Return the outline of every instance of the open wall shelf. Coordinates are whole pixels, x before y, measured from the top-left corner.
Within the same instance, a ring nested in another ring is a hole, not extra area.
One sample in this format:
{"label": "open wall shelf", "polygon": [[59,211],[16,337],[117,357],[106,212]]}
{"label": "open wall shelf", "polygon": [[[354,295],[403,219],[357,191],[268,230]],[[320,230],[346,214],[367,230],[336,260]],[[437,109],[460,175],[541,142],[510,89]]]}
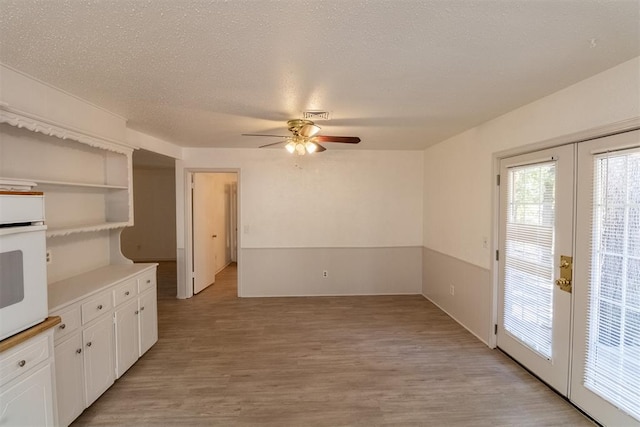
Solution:
{"label": "open wall shelf", "polygon": [[0,180],[7,179],[5,180],[17,181],[32,182],[38,184],[37,190],[45,190],[40,187],[73,187],[93,189],[118,190],[128,190],[128,186],[124,185],[113,185],[82,182],[74,182],[62,181],[46,180],[35,178],[28,178],[22,177],[18,178],[12,177],[0,177]]}
{"label": "open wall shelf", "polygon": [[120,141],[116,141],[94,135],[17,110],[0,103],[0,179],[17,182],[9,184],[18,186],[23,182],[36,183],[35,190],[43,192],[45,197],[45,216],[47,247],[53,260],[47,266],[47,275],[50,282],[72,277],[83,271],[88,271],[100,266],[131,262],[122,256],[120,249],[119,231],[133,224],[132,163],[132,153],[134,148]]}
{"label": "open wall shelf", "polygon": [[70,226],[58,227],[48,227],[46,234],[47,238],[59,237],[77,233],[98,232],[103,231],[124,228],[130,225],[128,222],[106,222],[104,223],[96,223],[78,224]]}

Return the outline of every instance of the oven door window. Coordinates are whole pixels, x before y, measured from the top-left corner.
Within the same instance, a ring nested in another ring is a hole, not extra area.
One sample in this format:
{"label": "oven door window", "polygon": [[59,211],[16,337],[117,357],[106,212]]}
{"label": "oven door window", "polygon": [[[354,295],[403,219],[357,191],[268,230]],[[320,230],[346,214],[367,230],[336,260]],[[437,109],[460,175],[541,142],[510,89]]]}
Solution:
{"label": "oven door window", "polygon": [[24,299],[24,281],[23,252],[20,250],[14,250],[0,253],[0,309],[7,307],[20,302]]}

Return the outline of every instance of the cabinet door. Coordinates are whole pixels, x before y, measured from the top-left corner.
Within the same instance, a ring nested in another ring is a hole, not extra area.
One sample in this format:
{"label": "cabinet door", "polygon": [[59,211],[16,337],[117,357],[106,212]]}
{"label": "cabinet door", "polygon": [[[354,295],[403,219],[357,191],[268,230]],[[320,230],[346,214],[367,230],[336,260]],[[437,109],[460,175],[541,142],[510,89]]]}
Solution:
{"label": "cabinet door", "polygon": [[105,316],[105,317],[83,331],[83,355],[86,403],[88,407],[105,391],[113,384],[114,380],[113,357],[113,347],[112,343],[113,335],[113,321],[111,316]]}
{"label": "cabinet door", "polygon": [[156,343],[158,338],[157,317],[157,296],[156,289],[154,288],[141,295],[139,299],[140,311],[140,350],[139,355],[142,356],[152,345]]}
{"label": "cabinet door", "polygon": [[56,345],[54,350],[55,356],[56,383],[58,416],[59,425],[67,426],[76,418],[81,414],[85,407],[84,402],[83,355],[82,336],[78,332],[65,341]]}
{"label": "cabinet door", "polygon": [[138,322],[139,313],[138,306],[138,299],[133,299],[115,311],[116,351],[116,373],[117,379],[138,360],[139,355],[139,345]]}
{"label": "cabinet door", "polygon": [[52,396],[53,395],[51,363],[47,363],[33,372],[22,376],[0,389],[0,425],[7,426],[55,426]]}

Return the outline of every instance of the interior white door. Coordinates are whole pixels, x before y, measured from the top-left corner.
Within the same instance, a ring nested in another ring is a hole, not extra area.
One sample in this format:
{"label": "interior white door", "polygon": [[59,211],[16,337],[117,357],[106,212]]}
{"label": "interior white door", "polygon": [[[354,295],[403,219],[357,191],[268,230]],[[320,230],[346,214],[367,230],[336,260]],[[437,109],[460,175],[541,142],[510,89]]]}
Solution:
{"label": "interior white door", "polygon": [[215,206],[215,200],[213,190],[213,175],[208,173],[193,173],[193,180],[192,204],[193,220],[193,234],[192,238],[193,246],[193,293],[197,294],[215,282],[216,265],[215,264],[215,242],[216,234],[214,218],[213,214]]}
{"label": "interior white door", "polygon": [[578,150],[578,182],[576,218],[576,255],[574,296],[575,300],[571,392],[571,400],[602,424],[612,426],[640,426],[640,130],[580,143]]}
{"label": "interior white door", "polygon": [[559,276],[560,255],[573,256],[574,147],[569,145],[509,158],[501,160],[500,187],[499,291],[497,346],[525,366],[540,378],[563,395],[568,395],[571,305],[571,294],[554,285]]}

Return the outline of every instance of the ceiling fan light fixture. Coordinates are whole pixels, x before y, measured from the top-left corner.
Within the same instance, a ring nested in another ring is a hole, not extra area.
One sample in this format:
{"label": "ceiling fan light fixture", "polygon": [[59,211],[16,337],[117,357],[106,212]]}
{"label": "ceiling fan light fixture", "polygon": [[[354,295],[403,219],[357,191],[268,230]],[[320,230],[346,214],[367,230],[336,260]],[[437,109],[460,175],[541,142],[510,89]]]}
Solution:
{"label": "ceiling fan light fixture", "polygon": [[299,135],[302,136],[306,138],[310,138],[316,135],[321,129],[320,127],[312,123],[308,124],[306,124],[301,127],[298,132]]}
{"label": "ceiling fan light fixture", "polygon": [[306,151],[304,144],[300,143],[296,143],[295,146],[295,150],[298,155],[304,155]]}
{"label": "ceiling fan light fixture", "polygon": [[305,144],[306,151],[311,154],[312,153],[316,152],[317,148],[318,148],[316,144],[310,141],[307,141]]}
{"label": "ceiling fan light fixture", "polygon": [[289,141],[285,146],[285,148],[288,152],[293,154],[296,150],[296,145],[293,141]]}

